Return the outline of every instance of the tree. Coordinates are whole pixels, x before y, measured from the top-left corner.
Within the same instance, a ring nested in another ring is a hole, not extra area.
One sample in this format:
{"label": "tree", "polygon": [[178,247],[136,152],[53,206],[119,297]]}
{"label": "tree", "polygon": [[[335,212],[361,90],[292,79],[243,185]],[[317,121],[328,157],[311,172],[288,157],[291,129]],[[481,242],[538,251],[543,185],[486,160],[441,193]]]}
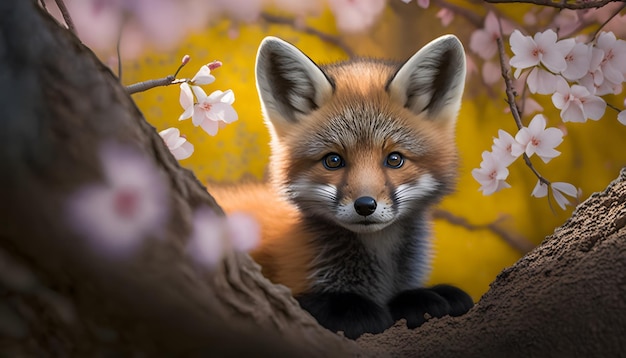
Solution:
{"label": "tree", "polygon": [[[241,355],[270,356],[413,356],[421,353],[427,356],[615,356],[626,350],[626,300],[626,170],[603,192],[592,196],[578,207],[570,220],[528,255],[501,273],[474,309],[462,317],[435,319],[415,330],[409,330],[400,323],[380,335],[366,335],[354,343],[322,328],[300,308],[285,287],[273,285],[261,275],[258,267],[246,254],[229,252],[215,269],[206,269],[185,253],[194,208],[208,206],[221,216],[221,210],[191,172],[180,167],[114,76],[93,54],[31,1],[9,0],[0,4],[0,158],[5,166],[1,177],[0,274],[0,351],[9,356],[92,356],[98,354],[165,356]],[[169,217],[161,233],[144,242],[130,257],[100,256],[67,222],[67,198],[86,183],[106,181],[106,171],[100,167],[98,153],[106,143],[120,143],[149,159],[157,172],[163,174],[168,187]]]}

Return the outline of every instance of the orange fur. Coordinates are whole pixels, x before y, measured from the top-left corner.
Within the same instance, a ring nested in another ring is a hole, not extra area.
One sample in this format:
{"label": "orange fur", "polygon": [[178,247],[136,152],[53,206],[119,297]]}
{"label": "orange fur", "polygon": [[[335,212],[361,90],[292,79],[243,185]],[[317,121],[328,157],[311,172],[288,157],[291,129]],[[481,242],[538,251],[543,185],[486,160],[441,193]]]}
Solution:
{"label": "orange fur", "polygon": [[295,207],[275,193],[268,185],[261,183],[248,183],[235,186],[210,186],[209,191],[226,213],[243,212],[253,215],[260,225],[261,229],[261,242],[256,250],[251,252],[251,256],[262,268],[263,274],[273,282],[283,284],[291,288],[294,295],[306,290],[309,265],[312,259],[312,251],[302,249],[307,246],[309,237],[300,225],[299,214]]}

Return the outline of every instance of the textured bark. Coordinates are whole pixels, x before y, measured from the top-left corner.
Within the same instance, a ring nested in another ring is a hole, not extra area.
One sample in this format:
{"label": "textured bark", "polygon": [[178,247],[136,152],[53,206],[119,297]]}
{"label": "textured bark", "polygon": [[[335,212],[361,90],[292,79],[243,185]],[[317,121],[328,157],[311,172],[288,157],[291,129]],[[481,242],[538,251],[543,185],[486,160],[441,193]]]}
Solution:
{"label": "textured bark", "polygon": [[[145,120],[114,75],[72,35],[39,9],[34,1],[5,0],[0,3],[0,159],[3,164],[0,187],[0,356],[91,356],[109,354],[124,356],[241,356],[417,356],[615,356],[626,350],[626,171],[602,194],[596,194],[578,207],[570,220],[512,267],[502,272],[475,308],[462,317],[433,320],[413,332],[399,324],[380,335],[367,335],[353,343],[318,326],[297,304],[285,287],[273,285],[260,275],[258,266],[246,255],[230,254],[216,270],[207,271],[192,263],[184,248],[191,229],[191,213],[196,206],[207,205],[222,213],[203,186],[169,154],[157,133]],[[162,240],[150,240],[140,253],[127,260],[111,260],[87,249],[82,239],[67,228],[63,212],[65,199],[74,189],[102,178],[97,155],[98,145],[112,140],[131,145],[151,158],[169,179],[171,214]]]}

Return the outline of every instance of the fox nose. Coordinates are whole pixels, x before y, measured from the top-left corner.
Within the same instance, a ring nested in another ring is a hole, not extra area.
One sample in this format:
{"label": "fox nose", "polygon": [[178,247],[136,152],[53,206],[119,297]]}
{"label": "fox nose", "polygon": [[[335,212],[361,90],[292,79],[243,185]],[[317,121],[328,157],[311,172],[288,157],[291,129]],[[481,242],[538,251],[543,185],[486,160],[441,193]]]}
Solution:
{"label": "fox nose", "polygon": [[372,214],[376,210],[377,204],[374,198],[367,196],[357,198],[354,203],[354,207],[357,213],[362,216],[368,216]]}

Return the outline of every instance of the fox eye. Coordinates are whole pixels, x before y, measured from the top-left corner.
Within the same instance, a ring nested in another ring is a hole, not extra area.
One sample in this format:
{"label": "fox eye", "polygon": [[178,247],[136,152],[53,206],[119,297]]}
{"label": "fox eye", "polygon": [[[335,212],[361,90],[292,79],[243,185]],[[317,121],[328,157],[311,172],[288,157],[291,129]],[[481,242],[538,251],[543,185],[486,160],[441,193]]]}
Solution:
{"label": "fox eye", "polygon": [[404,163],[404,159],[400,153],[396,152],[391,152],[387,157],[385,162],[385,166],[396,169],[401,167]]}
{"label": "fox eye", "polygon": [[339,155],[335,153],[329,153],[324,157],[322,161],[325,168],[329,170],[335,170],[340,168],[344,166],[345,164],[343,158]]}

